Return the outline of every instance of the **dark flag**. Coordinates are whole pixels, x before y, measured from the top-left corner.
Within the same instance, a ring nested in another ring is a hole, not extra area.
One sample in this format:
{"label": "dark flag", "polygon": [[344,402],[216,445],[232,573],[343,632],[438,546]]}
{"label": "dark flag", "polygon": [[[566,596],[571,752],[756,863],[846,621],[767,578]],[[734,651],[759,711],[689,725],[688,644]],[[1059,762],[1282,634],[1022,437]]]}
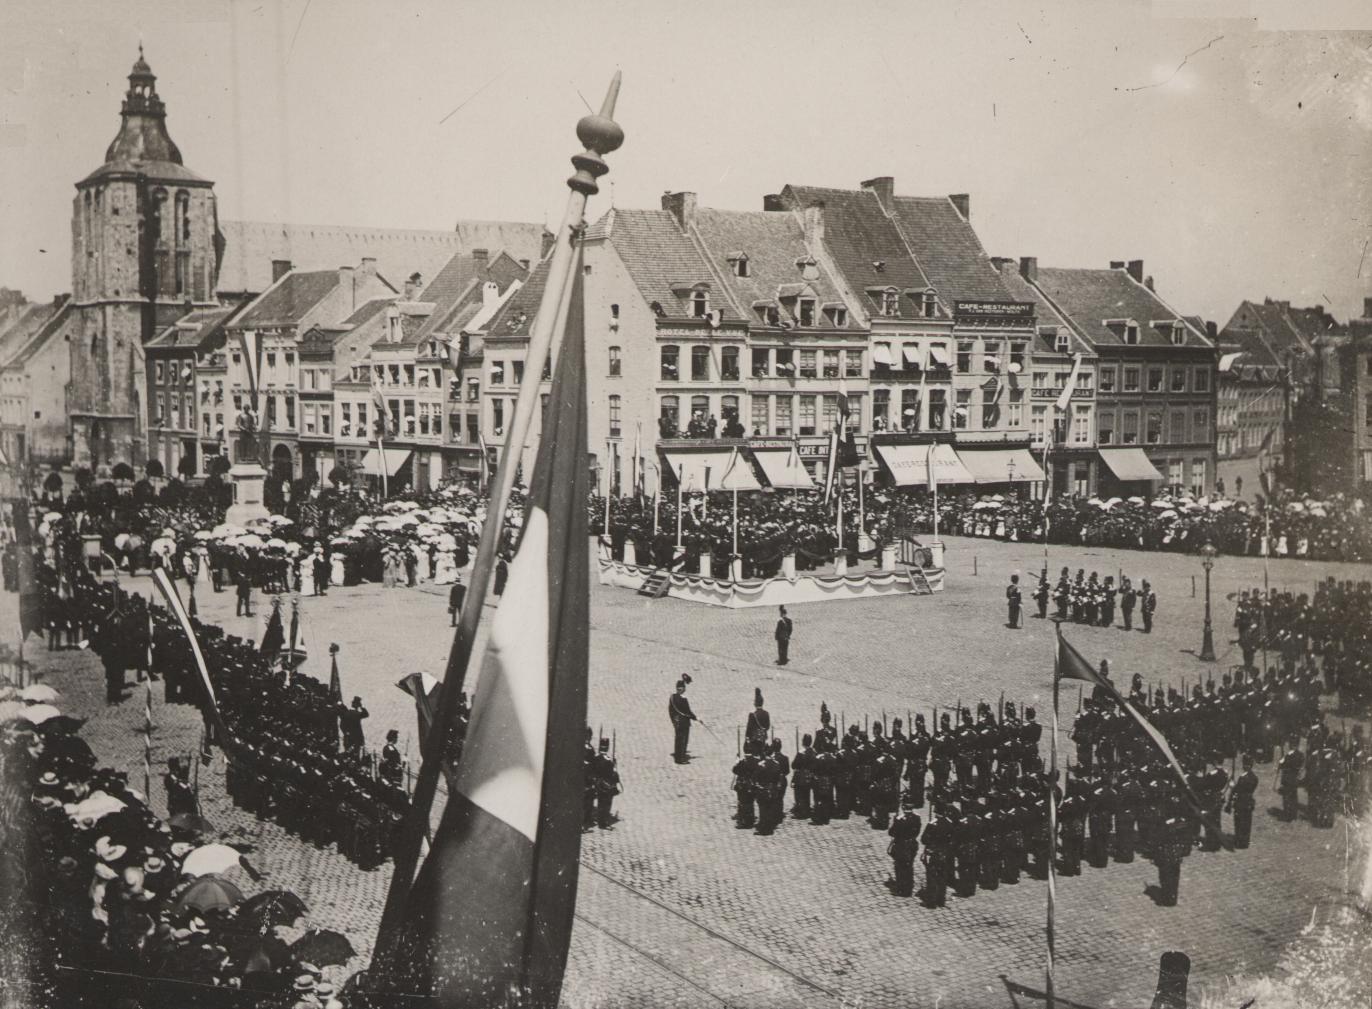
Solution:
{"label": "dark flag", "polygon": [[510,1005],[555,1009],[559,1000],[576,899],[583,793],[583,733],[586,715],[589,573],[585,500],[589,491],[581,269],[574,272],[566,333],[562,339],[519,544],[501,604],[493,620],[465,746],[432,847],[411,889],[397,952],[397,972],[441,1008]]}
{"label": "dark flag", "polygon": [[1259,471],[1259,482],[1264,496],[1270,500],[1275,492],[1277,482],[1275,463],[1271,450],[1277,431],[1275,427],[1269,431],[1260,444],[1257,456],[1257,463]]}
{"label": "dark flag", "polygon": [[343,695],[337,659],[338,647],[335,643],[330,645],[331,660],[331,668],[329,694],[331,704],[338,705],[343,703]]}
{"label": "dark flag", "polygon": [[192,650],[209,714],[215,723],[220,740],[228,737],[218,709],[217,699],[204,657],[193,629],[190,617],[180,597],[165,568],[155,568],[152,573],[153,582],[160,592],[170,612],[185,636]]}
{"label": "dark flag", "polygon": [[13,521],[16,537],[16,553],[19,596],[19,614],[21,641],[32,631],[42,631],[43,621],[42,593],[35,574],[33,552],[34,546],[28,501],[16,501],[13,508]]}
{"label": "dark flag", "polygon": [[265,632],[259,649],[262,654],[274,657],[280,653],[285,643],[285,637],[283,624],[280,613],[280,599],[275,599]]}
{"label": "dark flag", "polygon": [[414,672],[397,682],[396,686],[415,700],[418,729],[418,738],[423,740],[427,735],[438,705],[438,693],[441,688],[440,682],[427,673]]}

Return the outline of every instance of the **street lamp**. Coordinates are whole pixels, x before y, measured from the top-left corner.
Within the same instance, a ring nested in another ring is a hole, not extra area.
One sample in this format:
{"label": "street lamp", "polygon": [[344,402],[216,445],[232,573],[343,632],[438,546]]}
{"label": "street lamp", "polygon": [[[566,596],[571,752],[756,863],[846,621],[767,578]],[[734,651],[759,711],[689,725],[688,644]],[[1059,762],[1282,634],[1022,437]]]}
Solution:
{"label": "street lamp", "polygon": [[1203,568],[1205,572],[1205,612],[1203,630],[1203,639],[1199,658],[1203,661],[1212,662],[1216,660],[1214,645],[1211,612],[1211,574],[1218,552],[1212,544],[1208,542],[1200,550]]}

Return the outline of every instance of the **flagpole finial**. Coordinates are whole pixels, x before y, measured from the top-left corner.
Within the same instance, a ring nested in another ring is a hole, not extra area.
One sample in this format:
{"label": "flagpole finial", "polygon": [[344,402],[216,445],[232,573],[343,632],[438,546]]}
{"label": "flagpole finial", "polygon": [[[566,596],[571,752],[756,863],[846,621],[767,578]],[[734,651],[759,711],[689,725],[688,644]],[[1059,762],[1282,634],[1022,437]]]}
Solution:
{"label": "flagpole finial", "polygon": [[590,196],[598,193],[597,179],[607,173],[609,169],[601,157],[616,150],[622,145],[624,138],[623,129],[612,119],[622,80],[622,73],[616,70],[599,113],[583,117],[577,124],[576,133],[586,150],[570,159],[578,171],[567,181],[568,186],[575,191]]}

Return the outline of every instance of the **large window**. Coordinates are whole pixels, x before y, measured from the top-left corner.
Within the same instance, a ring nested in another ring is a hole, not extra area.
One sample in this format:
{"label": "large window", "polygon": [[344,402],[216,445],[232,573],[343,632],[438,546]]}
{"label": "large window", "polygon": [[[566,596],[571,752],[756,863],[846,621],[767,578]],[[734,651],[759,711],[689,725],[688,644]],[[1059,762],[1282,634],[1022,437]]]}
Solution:
{"label": "large window", "polygon": [[813,378],[817,377],[817,352],[812,349],[802,349],[799,353],[799,376],[803,378]]}
{"label": "large window", "polygon": [[1091,406],[1083,404],[1079,404],[1074,407],[1073,417],[1072,440],[1073,445],[1086,445],[1090,443],[1090,434]]}
{"label": "large window", "polygon": [[983,392],[981,414],[981,426],[983,430],[992,430],[999,424],[1000,409],[996,399]]}
{"label": "large window", "polygon": [[1150,392],[1158,392],[1162,390],[1163,384],[1163,369],[1160,367],[1149,367],[1147,374],[1147,390]]}
{"label": "large window", "polygon": [[516,360],[512,362],[513,374],[513,384],[517,386],[522,385],[524,374],[524,366],[525,362],[522,360]]}
{"label": "large window", "polygon": [[1170,392],[1182,392],[1186,391],[1187,385],[1187,370],[1183,367],[1172,367],[1171,374]]}
{"label": "large window", "polygon": [[694,318],[703,318],[707,316],[709,312],[709,294],[705,291],[698,290],[693,292],[690,297],[691,303],[691,313]]}
{"label": "large window", "polygon": [[1193,384],[1193,388],[1195,392],[1208,392],[1210,384],[1210,373],[1209,368],[1204,365],[1195,369]]}
{"label": "large window", "polygon": [[957,429],[968,429],[971,411],[972,389],[960,389],[955,391],[956,406],[954,411],[952,428]]}
{"label": "large window", "polygon": [[788,395],[775,397],[775,434],[779,437],[789,436],[792,432],[792,403],[793,397]]}
{"label": "large window", "polygon": [[962,341],[957,344],[956,369],[959,373],[967,373],[971,371],[971,365],[974,348],[974,343],[970,341]]}
{"label": "large window", "polygon": [[1196,457],[1191,460],[1191,492],[1193,496],[1200,497],[1205,495],[1207,482],[1207,460],[1203,457]]}
{"label": "large window", "polygon": [[1024,396],[1024,389],[1010,389],[1008,397],[1008,407],[1007,426],[1011,428],[1020,428],[1023,423],[1022,409]]}
{"label": "large window", "polygon": [[1139,415],[1137,411],[1130,410],[1124,412],[1122,416],[1121,437],[1121,445],[1137,445],[1139,438]]}
{"label": "large window", "polygon": [[667,395],[660,398],[659,422],[660,426],[660,433],[665,437],[675,437],[680,429],[680,418],[679,397],[672,395]]}
{"label": "large window", "polygon": [[313,403],[302,403],[302,434],[313,435],[317,434],[317,406]]}
{"label": "large window", "polygon": [[1209,424],[1209,412],[1207,407],[1197,407],[1193,413],[1193,422],[1192,441],[1197,442],[1206,442],[1210,439]]}
{"label": "large window", "polygon": [[500,436],[504,434],[504,401],[497,398],[491,401],[492,409],[492,419],[493,431],[495,435]]}
{"label": "large window", "polygon": [[609,396],[609,437],[620,437],[621,431],[621,396],[613,394]]}
{"label": "large window", "polygon": [[1127,393],[1132,392],[1138,392],[1140,388],[1140,368],[1127,366],[1123,370],[1123,391]]}
{"label": "large window", "polygon": [[1146,444],[1155,445],[1161,442],[1162,434],[1162,412],[1158,410],[1148,410],[1146,420]]}
{"label": "large window", "polygon": [[841,352],[837,350],[826,350],[822,352],[822,359],[823,377],[832,379],[836,379],[840,377],[840,364]]}
{"label": "large window", "polygon": [[1107,446],[1114,444],[1114,435],[1115,413],[1111,411],[1104,411],[1097,414],[1097,433],[1099,446]]}
{"label": "large window", "polygon": [[838,426],[838,396],[831,394],[824,394],[821,401],[821,431],[827,433]]}
{"label": "large window", "polygon": [[1103,366],[1099,368],[1100,391],[1103,393],[1114,393],[1116,386],[1117,369],[1113,366]]}
{"label": "large window", "polygon": [[803,327],[813,327],[816,322],[816,302],[812,299],[801,298],[798,302],[797,320],[799,325]]}
{"label": "large window", "polygon": [[812,395],[802,395],[800,398],[798,424],[798,434],[803,436],[816,434],[817,419],[816,414],[817,408],[816,397]]}
{"label": "large window", "polygon": [[721,352],[721,378],[725,381],[736,382],[740,380],[739,359],[739,347],[724,347]]}
{"label": "large window", "polygon": [[874,389],[873,393],[872,416],[872,431],[878,432],[887,430],[890,422],[889,418],[890,402],[890,389]]}
{"label": "large window", "polygon": [[1046,427],[1047,405],[1035,405],[1031,407],[1030,428],[1031,442],[1036,445],[1043,445],[1046,437]]}
{"label": "large window", "polygon": [[899,426],[902,431],[919,431],[920,423],[920,394],[918,389],[913,387],[905,387],[901,391]]}
{"label": "large window", "polygon": [[621,373],[622,362],[621,361],[621,348],[618,346],[610,346],[608,349],[608,373],[610,377],[619,377]]}
{"label": "large window", "polygon": [[942,389],[929,390],[928,396],[927,425],[929,430],[944,430],[946,423],[947,402],[946,397],[946,391]]}
{"label": "large window", "polygon": [[661,371],[661,380],[666,381],[675,381],[679,379],[679,347],[672,345],[665,345],[660,349]]}
{"label": "large window", "polygon": [[775,369],[777,377],[794,378],[796,374],[794,360],[794,351],[789,348],[777,348],[775,352],[776,365]]}
{"label": "large window", "polygon": [[725,395],[721,397],[720,422],[720,434],[725,437],[732,437],[737,436],[729,430],[739,422],[739,397],[735,395]]}
{"label": "large window", "polygon": [[848,378],[860,378],[863,374],[863,352],[857,348],[844,351],[844,375]]}
{"label": "large window", "polygon": [[160,385],[165,384],[165,362],[158,359],[155,363],[155,384]]}
{"label": "large window", "polygon": [[1186,411],[1175,410],[1171,412],[1170,420],[1169,441],[1176,443],[1186,443]]}
{"label": "large window", "polygon": [[505,384],[505,365],[504,361],[498,360],[493,360],[490,365],[490,385],[497,386]]}
{"label": "large window", "polygon": [[710,350],[708,346],[693,346],[691,350],[691,380],[696,381],[708,381],[710,377]]}
{"label": "large window", "polygon": [[751,401],[752,433],[756,436],[766,436],[769,432],[769,397],[765,395],[754,395]]}
{"label": "large window", "polygon": [[770,348],[752,348],[751,353],[751,370],[753,377],[758,378],[770,377]]}
{"label": "large window", "polygon": [[848,395],[849,406],[848,429],[855,433],[861,433],[864,428],[864,396],[858,393]]}
{"label": "large window", "polygon": [[1013,374],[1017,374],[1022,372],[1025,365],[1025,357],[1026,345],[1021,342],[1015,342],[1010,344],[1009,363],[1010,364],[1009,371]]}

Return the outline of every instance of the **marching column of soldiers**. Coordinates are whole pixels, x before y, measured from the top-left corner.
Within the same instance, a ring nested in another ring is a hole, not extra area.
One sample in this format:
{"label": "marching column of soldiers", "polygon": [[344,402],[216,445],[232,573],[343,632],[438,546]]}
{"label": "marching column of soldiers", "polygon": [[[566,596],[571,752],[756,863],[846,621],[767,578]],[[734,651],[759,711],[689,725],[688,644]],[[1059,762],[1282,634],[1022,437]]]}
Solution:
{"label": "marching column of soldiers", "polygon": [[1120,582],[1116,587],[1114,576],[1107,575],[1102,579],[1094,570],[1088,577],[1083,569],[1078,569],[1073,579],[1067,566],[1062,568],[1056,585],[1050,588],[1046,566],[1041,572],[1033,595],[1039,619],[1047,619],[1050,601],[1055,607],[1056,620],[1106,627],[1115,626],[1117,607],[1121,618],[1122,630],[1132,630],[1135,612],[1139,612],[1142,632],[1151,633],[1157,602],[1156,593],[1145,578],[1136,589],[1128,576],[1121,575]]}

